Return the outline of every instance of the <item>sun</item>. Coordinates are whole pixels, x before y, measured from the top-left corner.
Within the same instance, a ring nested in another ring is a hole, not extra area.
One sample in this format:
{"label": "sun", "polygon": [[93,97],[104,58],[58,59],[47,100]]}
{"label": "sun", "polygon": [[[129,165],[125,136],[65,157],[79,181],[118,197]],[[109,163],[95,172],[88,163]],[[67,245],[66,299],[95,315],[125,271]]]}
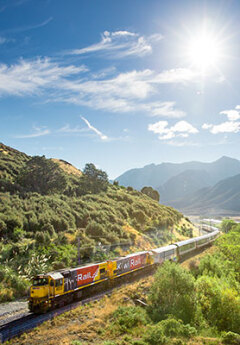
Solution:
{"label": "sun", "polygon": [[203,31],[191,37],[188,46],[187,44],[186,52],[187,58],[192,66],[201,71],[204,72],[210,68],[215,67],[220,61],[222,53],[221,48],[221,43],[216,36],[210,33]]}

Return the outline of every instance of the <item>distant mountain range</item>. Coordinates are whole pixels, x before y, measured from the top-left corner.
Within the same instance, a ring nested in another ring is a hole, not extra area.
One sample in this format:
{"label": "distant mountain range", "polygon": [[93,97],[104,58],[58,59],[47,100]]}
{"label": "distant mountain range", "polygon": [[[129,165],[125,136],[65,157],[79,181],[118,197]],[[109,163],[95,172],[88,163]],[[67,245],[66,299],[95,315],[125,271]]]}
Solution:
{"label": "distant mountain range", "polygon": [[201,189],[176,200],[170,202],[173,207],[183,210],[187,214],[195,214],[230,215],[239,214],[240,210],[240,174],[239,174],[232,177],[222,180],[213,186]]}
{"label": "distant mountain range", "polygon": [[175,207],[188,214],[226,214],[240,212],[240,162],[239,160],[223,156],[223,157],[211,163],[195,162],[189,162],[177,164],[173,163],[163,163],[158,165],[152,164],[139,169],[133,169],[126,172],[116,179],[120,185],[129,186],[139,190],[145,186],[150,186],[158,190],[160,194],[160,201],[161,203]]}

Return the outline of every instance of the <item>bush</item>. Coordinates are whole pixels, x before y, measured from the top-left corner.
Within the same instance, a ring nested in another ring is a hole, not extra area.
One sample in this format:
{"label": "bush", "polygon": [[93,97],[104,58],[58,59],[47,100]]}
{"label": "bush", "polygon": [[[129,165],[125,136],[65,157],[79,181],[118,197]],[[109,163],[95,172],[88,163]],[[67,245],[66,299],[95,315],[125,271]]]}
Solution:
{"label": "bush", "polygon": [[163,320],[170,314],[179,319],[183,320],[184,323],[190,323],[194,318],[196,307],[196,299],[193,276],[187,271],[179,265],[169,262],[165,262],[158,270],[155,276],[155,280],[150,290],[148,311],[151,318],[156,321]]}
{"label": "bush", "polygon": [[163,330],[164,335],[172,337],[177,336],[182,336],[188,338],[189,338],[197,334],[197,332],[195,328],[190,326],[189,324],[183,324],[182,320],[177,320],[173,318],[169,318],[167,319],[162,321],[158,323],[159,327],[161,326]]}
{"label": "bush", "polygon": [[203,315],[208,322],[210,326],[215,326],[221,331],[231,331],[236,332],[239,330],[240,320],[240,299],[237,292],[229,285],[227,281],[220,278],[203,276],[198,279],[196,285],[197,299]]}
{"label": "bush", "polygon": [[161,325],[159,324],[155,324],[157,325],[150,326],[148,327],[145,335],[144,336],[144,340],[150,345],[165,345],[169,343],[169,339],[165,336]]}
{"label": "bush", "polygon": [[140,307],[131,306],[127,306],[125,307],[118,307],[118,309],[113,313],[112,318],[112,324],[122,333],[128,332],[131,328],[138,326],[147,324],[147,315],[145,310]]}
{"label": "bush", "polygon": [[228,219],[224,219],[221,224],[221,229],[224,233],[228,233],[237,223],[232,220]]}
{"label": "bush", "polygon": [[240,343],[240,335],[236,333],[230,332],[228,332],[223,335],[222,340],[223,344],[230,345],[239,345]]}

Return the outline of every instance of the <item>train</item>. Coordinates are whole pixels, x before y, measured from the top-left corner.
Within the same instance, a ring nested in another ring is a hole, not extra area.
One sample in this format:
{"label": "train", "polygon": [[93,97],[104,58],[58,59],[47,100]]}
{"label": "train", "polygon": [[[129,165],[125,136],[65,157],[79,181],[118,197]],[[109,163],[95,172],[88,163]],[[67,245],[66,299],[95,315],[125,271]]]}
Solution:
{"label": "train", "polygon": [[123,277],[135,276],[134,274],[143,272],[162,264],[167,260],[177,262],[190,253],[213,242],[219,235],[219,231],[216,227],[211,227],[211,232],[205,235],[178,242],[162,247],[135,253],[102,262],[88,264],[78,267],[65,269],[38,275],[33,278],[33,283],[30,289],[29,304],[29,310],[34,313],[44,313],[48,311],[80,299],[89,295],[97,287],[102,290],[106,289],[108,285],[113,285]]}

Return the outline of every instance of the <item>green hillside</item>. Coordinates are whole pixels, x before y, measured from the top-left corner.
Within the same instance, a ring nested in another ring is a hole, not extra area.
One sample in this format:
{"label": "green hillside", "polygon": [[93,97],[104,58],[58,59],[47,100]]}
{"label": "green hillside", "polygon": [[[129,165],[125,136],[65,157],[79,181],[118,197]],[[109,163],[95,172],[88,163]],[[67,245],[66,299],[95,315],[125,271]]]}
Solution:
{"label": "green hillside", "polygon": [[[47,159],[43,156],[30,157],[25,154],[4,145],[0,143],[0,169],[1,173],[0,190],[0,267],[1,287],[0,300],[5,300],[24,293],[28,286],[29,278],[36,273],[69,266],[77,265],[78,247],[79,242],[81,262],[99,260],[133,251],[150,248],[170,241],[170,227],[180,222],[182,215],[174,209],[160,204],[142,193],[131,189],[109,184],[106,173],[95,168],[94,164],[86,164],[83,174],[67,162]],[[178,235],[175,230],[173,239]]]}

